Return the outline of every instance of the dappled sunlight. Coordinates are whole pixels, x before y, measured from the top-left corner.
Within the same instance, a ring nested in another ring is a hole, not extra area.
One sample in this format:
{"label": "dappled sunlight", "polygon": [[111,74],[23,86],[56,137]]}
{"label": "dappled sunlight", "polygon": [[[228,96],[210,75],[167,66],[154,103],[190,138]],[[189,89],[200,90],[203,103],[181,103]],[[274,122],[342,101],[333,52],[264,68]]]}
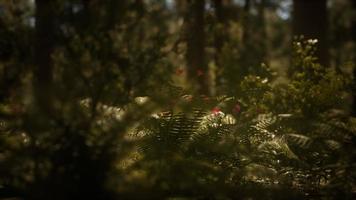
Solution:
{"label": "dappled sunlight", "polygon": [[237,199],[247,200],[254,199],[355,199],[356,191],[355,139],[356,133],[356,54],[356,1],[352,0],[237,0],[63,0],[59,1],[35,0],[0,0],[0,199],[37,200],[58,200],[91,199],[95,200],[142,199],[162,200]]}

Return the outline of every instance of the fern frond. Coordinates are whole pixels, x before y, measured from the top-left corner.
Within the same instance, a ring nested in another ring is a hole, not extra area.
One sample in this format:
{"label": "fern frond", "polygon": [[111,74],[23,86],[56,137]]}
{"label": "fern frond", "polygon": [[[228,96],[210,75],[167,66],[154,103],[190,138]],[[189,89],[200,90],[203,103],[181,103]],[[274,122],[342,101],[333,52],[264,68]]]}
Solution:
{"label": "fern frond", "polygon": [[292,134],[287,134],[284,136],[288,143],[291,144],[298,146],[298,147],[306,149],[309,148],[313,141],[310,137],[304,135],[298,134],[294,134],[290,133]]}
{"label": "fern frond", "polygon": [[258,130],[263,132],[267,131],[269,127],[277,121],[277,120],[278,119],[270,114],[260,114],[255,121],[256,121],[256,124],[252,126],[254,128]]}
{"label": "fern frond", "polygon": [[277,130],[275,127],[274,127],[277,121],[277,118],[271,114],[260,114],[252,123],[249,130],[249,140],[253,143],[257,144],[258,145],[262,143],[263,142],[268,141],[272,139],[276,136],[275,134]]}
{"label": "fern frond", "polygon": [[325,140],[324,142],[327,147],[331,150],[336,151],[334,150],[339,150],[341,148],[341,144],[338,142],[334,140]]}
{"label": "fern frond", "polygon": [[184,150],[191,139],[193,135],[197,134],[200,128],[200,125],[206,113],[200,109],[194,109],[192,113],[185,113],[181,112],[177,114],[170,112],[165,112],[160,114],[158,118],[152,119],[153,121],[149,122],[149,124],[144,131],[148,133],[143,137],[142,141],[139,145],[139,149],[145,154],[149,156],[158,155],[165,155],[177,153],[184,151]]}
{"label": "fern frond", "polygon": [[279,155],[283,155],[290,159],[295,159],[299,160],[298,156],[290,149],[286,140],[282,137],[278,138],[276,138],[270,141],[265,142],[260,145],[259,145],[258,149],[263,152],[265,153]]}

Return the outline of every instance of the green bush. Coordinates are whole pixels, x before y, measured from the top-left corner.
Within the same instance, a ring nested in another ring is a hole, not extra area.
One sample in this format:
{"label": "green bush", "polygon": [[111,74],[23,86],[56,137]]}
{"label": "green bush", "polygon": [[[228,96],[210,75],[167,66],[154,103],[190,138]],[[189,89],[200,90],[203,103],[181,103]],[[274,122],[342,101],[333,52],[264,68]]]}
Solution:
{"label": "green bush", "polygon": [[296,198],[333,198],[340,195],[349,200],[352,196],[352,188],[355,183],[355,168],[353,160],[355,153],[352,147],[355,136],[355,119],[349,117],[344,106],[347,102],[347,98],[350,78],[337,73],[332,69],[326,69],[319,65],[313,55],[315,41],[294,42],[294,66],[289,81],[285,83],[275,83],[266,78],[251,75],[245,77],[240,86],[240,96],[231,97],[223,96],[214,98],[187,96],[182,94],[176,105],[153,116],[140,125],[133,136],[137,142],[136,159],[126,169],[130,173],[125,173],[132,182],[125,183],[133,186],[137,180],[129,177],[139,174],[141,185],[148,193],[153,191],[161,198],[175,197],[224,198],[261,199],[260,193],[266,194],[262,199],[272,199],[281,198],[280,194]]}

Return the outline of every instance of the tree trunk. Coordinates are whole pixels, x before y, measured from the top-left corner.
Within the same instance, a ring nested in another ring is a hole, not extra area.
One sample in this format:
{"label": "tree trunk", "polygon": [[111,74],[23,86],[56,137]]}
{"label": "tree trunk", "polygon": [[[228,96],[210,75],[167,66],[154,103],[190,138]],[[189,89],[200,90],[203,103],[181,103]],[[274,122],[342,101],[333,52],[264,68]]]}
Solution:
{"label": "tree trunk", "polygon": [[107,9],[109,14],[108,15],[108,20],[107,18],[108,23],[107,28],[110,29],[114,28],[116,25],[120,23],[124,16],[126,12],[128,4],[128,1],[126,0],[121,0],[119,1],[115,0],[111,0],[108,2],[108,6]]}
{"label": "tree trunk", "polygon": [[355,93],[356,87],[356,52],[355,54],[356,50],[356,0],[351,0],[352,2],[353,13],[352,24],[352,37],[354,48],[354,67],[353,71],[354,85],[354,89],[352,94],[353,98],[352,115],[352,116],[356,117],[356,91]]}
{"label": "tree trunk", "polygon": [[42,190],[43,176],[41,176],[40,161],[42,150],[37,143],[39,140],[41,134],[47,132],[51,121],[55,113],[53,109],[54,92],[53,89],[53,61],[51,57],[53,53],[54,49],[55,34],[56,30],[55,19],[57,7],[56,6],[56,1],[52,0],[35,0],[36,11],[35,15],[34,56],[33,81],[32,83],[34,99],[33,106],[33,110],[31,109],[26,119],[26,132],[32,137],[30,144],[30,154],[34,163],[33,172],[34,180],[30,187],[28,195],[32,199],[37,199],[46,193]]}
{"label": "tree trunk", "polygon": [[222,50],[227,38],[226,30],[228,27],[227,21],[225,13],[226,9],[226,2],[221,0],[214,0],[213,3],[215,12],[216,22],[216,27],[214,37],[214,43],[215,49],[214,60],[216,68],[215,71],[215,90],[221,85],[222,79],[221,74],[222,76],[222,67],[221,58]]}
{"label": "tree trunk", "polygon": [[185,21],[186,25],[186,37],[187,47],[186,58],[187,66],[188,80],[196,90],[199,94],[209,94],[208,69],[205,58],[205,34],[204,30],[205,24],[204,14],[205,6],[205,0],[188,0],[188,9],[186,15]]}
{"label": "tree trunk", "polygon": [[259,59],[265,63],[266,65],[267,63],[267,43],[266,45],[267,38],[266,25],[265,16],[265,12],[266,0],[260,0],[259,4],[258,5],[258,23],[259,23],[257,28],[259,29],[258,31],[260,51]]}
{"label": "tree trunk", "polygon": [[223,2],[220,0],[214,0],[213,2],[215,11],[215,15],[218,27],[215,36],[215,52],[216,50],[215,57],[215,62],[218,63],[218,58],[220,53],[223,46],[224,40],[224,29],[226,24],[224,12]]}
{"label": "tree trunk", "polygon": [[244,8],[243,19],[243,32],[242,39],[245,47],[247,47],[249,42],[250,36],[250,17],[251,1],[249,0],[245,0]]}
{"label": "tree trunk", "polygon": [[303,35],[307,39],[317,39],[318,41],[316,55],[320,63],[324,66],[329,66],[329,62],[328,43],[327,39],[328,27],[327,4],[326,0],[293,0],[293,35]]}
{"label": "tree trunk", "polygon": [[35,0],[36,6],[35,43],[35,58],[34,81],[34,87],[35,97],[36,103],[40,112],[44,114],[50,114],[51,110],[52,100],[52,90],[53,74],[52,76],[53,68],[53,62],[51,57],[54,50],[55,32],[55,21],[56,5],[55,1],[43,0]]}
{"label": "tree trunk", "polygon": [[177,14],[177,15],[181,17],[182,15],[185,18],[187,14],[186,14],[188,6],[187,7],[188,2],[187,1],[189,0],[175,0],[174,2],[175,10]]}

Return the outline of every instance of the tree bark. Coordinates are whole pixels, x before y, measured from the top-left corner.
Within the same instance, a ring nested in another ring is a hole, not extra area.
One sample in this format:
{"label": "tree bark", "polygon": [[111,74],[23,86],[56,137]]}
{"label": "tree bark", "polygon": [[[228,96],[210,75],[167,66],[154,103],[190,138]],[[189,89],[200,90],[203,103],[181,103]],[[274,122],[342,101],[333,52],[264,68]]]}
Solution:
{"label": "tree bark", "polygon": [[214,60],[216,68],[215,71],[215,88],[217,88],[221,85],[222,79],[222,65],[221,60],[222,50],[227,38],[226,30],[228,27],[228,25],[225,13],[226,11],[226,1],[220,0],[214,0],[213,2],[215,14],[216,22],[216,27],[214,37],[214,43],[215,49]]}
{"label": "tree bark", "polygon": [[320,63],[324,66],[329,66],[328,40],[327,38],[328,28],[327,1],[325,0],[293,0],[293,35],[303,35],[307,39],[318,39],[316,55]]}
{"label": "tree bark", "polygon": [[266,45],[267,36],[266,27],[265,14],[266,0],[260,0],[259,4],[258,5],[258,20],[259,26],[256,28],[260,29],[258,30],[259,34],[258,33],[259,37],[260,48],[260,53],[259,57],[261,61],[262,61],[266,64],[268,64],[267,61],[267,43]]}
{"label": "tree bark", "polygon": [[55,26],[56,1],[52,0],[36,0],[36,13],[35,17],[36,21],[35,28],[35,60],[34,79],[34,83],[35,99],[38,107],[41,112],[48,114],[51,112],[52,97],[53,69],[53,61],[51,57],[54,50],[55,35],[56,29],[55,31],[56,24]]}
{"label": "tree bark", "polygon": [[215,0],[213,1],[215,12],[215,14],[216,20],[218,24],[218,30],[216,31],[215,38],[215,45],[216,51],[215,58],[215,62],[218,63],[218,58],[220,53],[223,46],[224,40],[224,29],[226,24],[224,12],[224,6],[222,1],[220,0]]}
{"label": "tree bark", "polygon": [[354,89],[352,93],[353,99],[352,112],[352,116],[356,117],[356,91],[355,93],[356,87],[356,52],[355,54],[356,50],[356,0],[351,0],[353,11],[352,25],[351,29],[352,34],[352,38],[354,46],[354,63],[353,75],[354,81]]}
{"label": "tree bark", "polygon": [[243,17],[243,32],[242,39],[245,47],[247,47],[250,39],[250,17],[251,1],[249,0],[245,0]]}
{"label": "tree bark", "polygon": [[107,24],[108,29],[112,29],[113,28],[118,24],[120,23],[124,16],[126,12],[128,4],[128,1],[126,0],[119,0],[121,1],[115,0],[110,0],[108,3],[108,9],[107,7],[108,13],[109,11],[107,22],[108,20],[108,26]]}
{"label": "tree bark", "polygon": [[205,30],[204,32],[205,22],[204,16],[205,10],[205,0],[188,0],[188,9],[186,15],[185,21],[186,25],[186,35],[187,49],[186,56],[187,68],[188,80],[196,90],[199,94],[209,94],[209,90],[208,69],[205,58]]}

